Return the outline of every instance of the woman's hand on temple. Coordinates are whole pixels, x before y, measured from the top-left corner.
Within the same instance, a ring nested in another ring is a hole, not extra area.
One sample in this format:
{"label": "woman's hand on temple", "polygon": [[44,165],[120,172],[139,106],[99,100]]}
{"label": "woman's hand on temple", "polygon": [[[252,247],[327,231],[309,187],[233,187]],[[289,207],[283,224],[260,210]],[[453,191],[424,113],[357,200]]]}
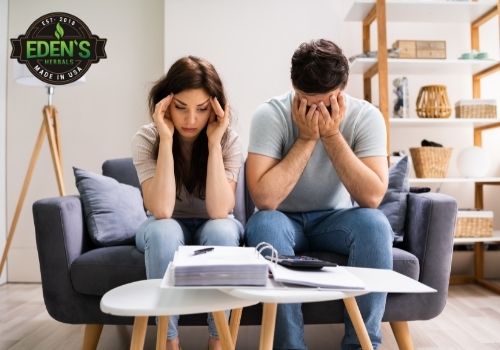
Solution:
{"label": "woman's hand on temple", "polygon": [[153,116],[154,123],[158,131],[161,140],[172,140],[174,132],[174,125],[170,116],[169,111],[169,107],[171,103],[173,98],[173,94],[171,94],[161,100],[156,104],[155,109]]}
{"label": "woman's hand on temple", "polygon": [[213,145],[220,145],[222,138],[228,127],[229,123],[229,107],[227,103],[224,111],[216,97],[211,97],[210,101],[212,108],[211,114],[208,121],[207,132],[209,147]]}

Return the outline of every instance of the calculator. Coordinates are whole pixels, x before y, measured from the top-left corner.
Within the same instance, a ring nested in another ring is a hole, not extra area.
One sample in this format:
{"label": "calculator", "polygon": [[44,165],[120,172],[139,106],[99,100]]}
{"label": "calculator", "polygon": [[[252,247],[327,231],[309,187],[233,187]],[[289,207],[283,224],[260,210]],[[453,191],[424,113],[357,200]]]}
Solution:
{"label": "calculator", "polygon": [[[301,255],[297,256],[287,255],[280,255],[277,259],[277,263],[283,266],[294,269],[311,270],[317,270],[321,269],[326,266],[334,267],[339,265],[335,263],[318,259],[313,257],[305,256]],[[265,256],[266,259],[272,261],[270,256]]]}

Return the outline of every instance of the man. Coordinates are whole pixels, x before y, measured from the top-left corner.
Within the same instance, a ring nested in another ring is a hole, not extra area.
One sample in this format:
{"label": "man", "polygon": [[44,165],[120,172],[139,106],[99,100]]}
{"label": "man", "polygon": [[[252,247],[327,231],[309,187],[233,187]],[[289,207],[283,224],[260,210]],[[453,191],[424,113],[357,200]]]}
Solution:
{"label": "man", "polygon": [[[293,255],[308,250],[330,251],[348,256],[348,266],[392,269],[392,230],[386,217],[377,208],[387,190],[388,172],[386,156],[386,131],[381,113],[370,103],[348,96],[343,92],[348,80],[348,62],[339,47],[326,39],[301,44],[292,57],[291,78],[294,89],[285,95],[273,98],[259,107],[252,118],[247,164],[247,185],[258,210],[248,221],[245,235],[247,245],[254,246],[263,241],[271,243],[281,255]],[[286,304],[278,307],[274,349],[306,349],[303,336],[303,322],[300,304]],[[375,349],[381,342],[380,323],[385,308],[386,294],[372,293],[356,299]],[[346,330],[342,343],[342,349],[361,349],[351,322],[346,314]]]}

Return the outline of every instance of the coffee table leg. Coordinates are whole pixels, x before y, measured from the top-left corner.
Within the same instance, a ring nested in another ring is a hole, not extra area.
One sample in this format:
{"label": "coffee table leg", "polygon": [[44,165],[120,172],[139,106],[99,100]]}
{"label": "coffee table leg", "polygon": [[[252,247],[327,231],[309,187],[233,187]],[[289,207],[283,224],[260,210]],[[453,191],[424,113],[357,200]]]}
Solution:
{"label": "coffee table leg", "polygon": [[239,309],[235,309],[231,310],[230,321],[230,333],[234,344],[236,345],[239,328],[242,314],[242,308],[237,308]]}
{"label": "coffee table leg", "polygon": [[235,343],[232,338],[230,332],[227,321],[224,311],[217,311],[212,313],[214,319],[221,344],[224,350],[235,350]]}
{"label": "coffee table leg", "polygon": [[167,333],[169,318],[168,316],[158,316],[157,327],[156,348],[156,350],[166,350]]}
{"label": "coffee table leg", "polygon": [[145,337],[147,328],[148,316],[136,316],[134,320],[134,324],[133,329],[131,342],[130,349],[133,350],[142,350],[144,346]]}
{"label": "coffee table leg", "polygon": [[363,350],[373,350],[373,347],[367,331],[359,309],[356,301],[354,297],[351,297],[343,299],[346,309],[353,324],[354,328],[359,340]]}
{"label": "coffee table leg", "polygon": [[264,303],[263,306],[262,320],[261,329],[259,350],[271,350],[273,346],[274,335],[276,319],[277,307],[277,303]]}

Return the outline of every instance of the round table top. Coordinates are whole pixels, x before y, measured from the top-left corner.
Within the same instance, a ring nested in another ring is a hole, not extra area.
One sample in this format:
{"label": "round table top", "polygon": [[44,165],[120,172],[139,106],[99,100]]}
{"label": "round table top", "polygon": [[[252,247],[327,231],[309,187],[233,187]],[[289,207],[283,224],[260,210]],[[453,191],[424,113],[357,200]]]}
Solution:
{"label": "round table top", "polygon": [[105,313],[120,316],[150,316],[177,315],[201,313],[219,311],[244,307],[257,304],[258,300],[248,300],[232,296],[216,289],[172,288],[160,288],[161,279],[152,279],[134,282],[120,286],[109,291],[102,297],[100,305],[101,310]]}
{"label": "round table top", "polygon": [[280,285],[273,286],[268,284],[268,286],[264,288],[243,287],[222,289],[220,290],[229,295],[243,299],[256,301],[266,303],[295,303],[316,302],[332,300],[344,299],[349,297],[353,297],[369,293],[371,291],[363,290],[343,291],[321,288],[293,286],[287,287]]}

